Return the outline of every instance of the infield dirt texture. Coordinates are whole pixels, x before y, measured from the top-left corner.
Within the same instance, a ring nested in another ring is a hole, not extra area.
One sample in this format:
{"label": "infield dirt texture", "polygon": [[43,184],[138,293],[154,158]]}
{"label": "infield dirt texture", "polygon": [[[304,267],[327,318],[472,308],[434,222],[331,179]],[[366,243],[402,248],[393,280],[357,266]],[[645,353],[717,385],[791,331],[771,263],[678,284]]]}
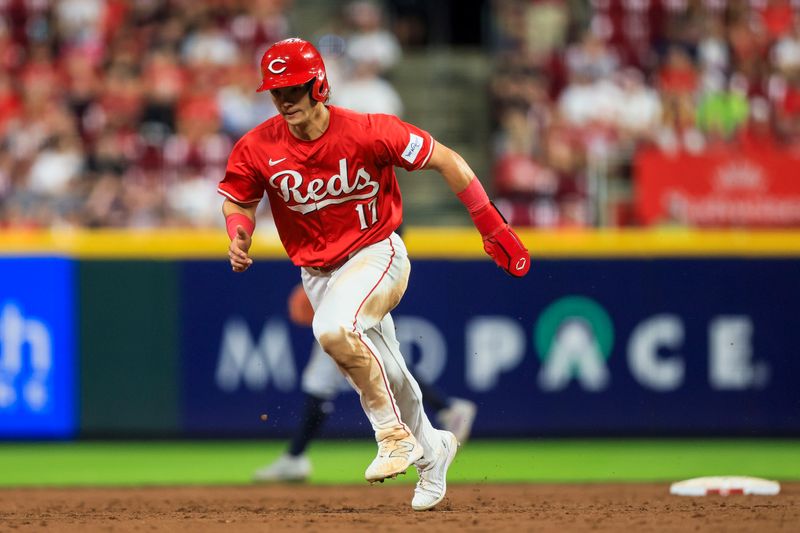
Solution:
{"label": "infield dirt texture", "polygon": [[[369,440],[317,441],[309,453],[314,467],[310,485],[252,485],[251,472],[284,452],[284,441],[64,442],[0,443],[0,532],[116,531],[157,532],[340,531],[387,531],[429,533],[437,531],[561,531],[649,532],[654,531],[758,531],[800,531],[800,441],[793,439],[664,439],[533,439],[508,441],[473,440],[461,449],[450,471],[447,498],[433,511],[418,513],[409,508],[416,476],[413,468],[406,477],[371,486],[363,480],[364,463],[374,454],[375,444]],[[774,497],[741,496],[690,498],[669,495],[669,482],[705,475],[749,475],[780,480],[782,493]]]}
{"label": "infield dirt texture", "polygon": [[0,531],[190,531],[194,532],[217,531],[235,532],[262,531],[423,531],[427,533],[438,531],[626,531],[630,532],[707,531],[798,531],[800,520],[800,483],[782,483],[782,494],[773,497],[739,496],[690,498],[669,495],[668,484],[535,484],[513,485],[461,484],[450,486],[446,500],[433,511],[415,512],[409,507],[413,486],[387,484],[371,486],[247,486],[128,488],[0,489]]}

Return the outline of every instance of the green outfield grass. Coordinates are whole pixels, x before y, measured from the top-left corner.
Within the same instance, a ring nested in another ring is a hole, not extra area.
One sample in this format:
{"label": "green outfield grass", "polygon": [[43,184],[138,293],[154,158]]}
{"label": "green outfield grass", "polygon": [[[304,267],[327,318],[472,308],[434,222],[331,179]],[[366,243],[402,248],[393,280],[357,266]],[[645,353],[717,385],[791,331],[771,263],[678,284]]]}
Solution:
{"label": "green outfield grass", "polygon": [[[494,483],[501,482],[668,481],[708,475],[748,475],[780,480],[800,480],[800,440],[617,440],[578,439],[572,440],[472,441],[461,449],[447,479],[454,482]],[[284,442],[232,441],[0,443],[0,486],[75,485],[118,485],[247,484],[253,470],[277,457],[285,448]],[[375,453],[374,442],[360,441],[315,441],[310,453],[314,468],[312,482],[323,484],[344,483],[364,483],[363,471]],[[417,476],[410,471],[404,482],[413,482]]]}

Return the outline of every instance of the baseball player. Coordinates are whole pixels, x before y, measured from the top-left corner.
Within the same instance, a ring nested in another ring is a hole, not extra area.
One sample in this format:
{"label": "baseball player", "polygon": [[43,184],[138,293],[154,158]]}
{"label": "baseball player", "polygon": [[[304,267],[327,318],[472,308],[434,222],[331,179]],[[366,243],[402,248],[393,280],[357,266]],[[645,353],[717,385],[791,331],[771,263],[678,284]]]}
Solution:
{"label": "baseball player", "polygon": [[453,433],[434,429],[424,410],[420,390],[400,353],[389,312],[398,304],[407,286],[410,266],[405,245],[395,231],[402,219],[401,197],[393,166],[414,170],[426,168],[438,171],[465,206],[483,238],[485,250],[505,272],[521,278],[530,270],[528,251],[491,202],[466,161],[424,131],[391,115],[362,114],[325,104],[330,90],[321,56],[311,44],[298,38],[276,42],[265,53],[261,62],[262,82],[258,91],[269,91],[279,114],[244,135],[234,146],[219,190],[226,198],[222,205],[230,241],[229,258],[234,272],[245,272],[253,263],[249,255],[258,204],[266,192],[281,241],[291,261],[300,268],[303,285],[314,310],[313,334],[325,352],[330,355],[356,390],[376,437],[379,452],[365,470],[365,479],[372,482],[393,478],[415,464],[420,477],[411,503],[414,510],[428,510],[445,497],[447,472],[459,445]]}
{"label": "baseball player", "polygon": [[[333,410],[333,401],[340,392],[351,389],[333,360],[314,342],[309,360],[302,374],[302,390],[305,396],[302,418],[290,439],[288,450],[271,463],[256,470],[253,476],[255,482],[302,482],[310,477],[312,469],[306,450]],[[455,435],[462,445],[469,437],[477,410],[475,403],[461,398],[444,398],[437,390],[418,378],[412,371],[420,387],[426,406],[432,410],[441,426]],[[292,289],[287,302],[288,316],[295,325],[312,328],[314,312],[301,282]]]}

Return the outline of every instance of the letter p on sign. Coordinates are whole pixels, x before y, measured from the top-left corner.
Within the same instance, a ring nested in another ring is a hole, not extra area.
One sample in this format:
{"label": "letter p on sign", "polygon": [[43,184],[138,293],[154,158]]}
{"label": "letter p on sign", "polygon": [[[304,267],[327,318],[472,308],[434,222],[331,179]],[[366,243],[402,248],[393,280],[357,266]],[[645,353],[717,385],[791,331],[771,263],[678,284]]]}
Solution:
{"label": "letter p on sign", "polygon": [[465,365],[467,382],[473,391],[486,391],[496,387],[500,373],[513,369],[523,360],[526,346],[524,331],[518,323],[506,317],[498,316],[488,316],[472,318],[466,325],[466,360]]}

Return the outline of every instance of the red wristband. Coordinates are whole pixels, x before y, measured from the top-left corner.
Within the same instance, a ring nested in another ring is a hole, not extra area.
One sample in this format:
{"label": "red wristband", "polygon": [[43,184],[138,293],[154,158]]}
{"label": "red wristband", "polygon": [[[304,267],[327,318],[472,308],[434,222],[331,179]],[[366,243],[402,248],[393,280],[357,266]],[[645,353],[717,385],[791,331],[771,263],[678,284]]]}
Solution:
{"label": "red wristband", "polygon": [[228,235],[231,240],[234,240],[237,236],[237,226],[241,225],[248,235],[252,235],[255,228],[255,222],[245,215],[241,213],[232,213],[226,217],[226,226]]}
{"label": "red wristband", "polygon": [[465,189],[459,193],[457,193],[457,197],[465,206],[470,214],[471,216],[490,202],[490,201],[482,185],[476,176],[473,178]]}

